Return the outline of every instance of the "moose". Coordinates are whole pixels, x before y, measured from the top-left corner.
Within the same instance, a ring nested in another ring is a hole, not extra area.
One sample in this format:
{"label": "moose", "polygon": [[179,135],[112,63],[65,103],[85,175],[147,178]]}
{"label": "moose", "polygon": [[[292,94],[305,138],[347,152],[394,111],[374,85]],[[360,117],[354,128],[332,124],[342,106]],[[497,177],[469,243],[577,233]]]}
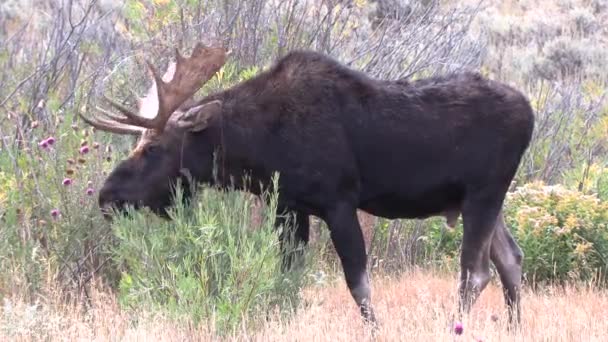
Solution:
{"label": "moose", "polygon": [[[317,216],[327,224],[332,242],[341,262],[346,283],[364,321],[376,325],[366,264],[367,258],[363,235],[355,212],[359,209],[374,215],[391,219],[445,216],[451,226],[462,214],[463,234],[461,249],[458,313],[466,315],[490,280],[490,260],[494,264],[502,282],[510,322],[520,323],[520,294],[523,254],[504,223],[503,201],[531,139],[534,127],[533,111],[526,97],[509,85],[485,78],[474,72],[451,73],[418,80],[386,80],[373,78],[322,53],[308,50],[292,50],[259,74],[229,88],[194,99],[194,94],[222,68],[230,53],[223,47],[212,47],[197,43],[190,57],[183,57],[176,48],[176,56],[162,76],[151,62],[147,61],[153,84],[134,110],[108,97],[103,98],[115,111],[96,106],[93,117],[78,113],[85,122],[102,131],[140,136],[134,149],[108,176],[99,193],[99,205],[106,214],[108,208],[147,207],[162,217],[173,203],[172,188],[177,181],[234,188],[258,195],[272,183],[273,174],[279,173],[277,226],[284,225],[286,216],[295,220],[291,236],[304,246],[309,240],[309,215]],[[245,177],[262,186],[245,188]]]}

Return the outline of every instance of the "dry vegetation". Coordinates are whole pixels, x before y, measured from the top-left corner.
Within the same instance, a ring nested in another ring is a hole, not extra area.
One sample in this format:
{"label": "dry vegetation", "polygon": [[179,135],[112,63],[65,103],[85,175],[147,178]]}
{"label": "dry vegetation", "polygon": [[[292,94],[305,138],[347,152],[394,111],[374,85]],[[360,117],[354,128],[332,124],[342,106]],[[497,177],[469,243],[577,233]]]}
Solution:
{"label": "dry vegetation", "polygon": [[[535,293],[526,291],[523,296],[525,300],[521,331],[508,332],[501,291],[495,283],[490,284],[469,316],[463,320],[464,331],[462,335],[455,335],[452,328],[455,303],[456,279],[421,271],[414,271],[396,279],[376,277],[373,281],[374,299],[381,327],[374,340],[381,341],[605,341],[608,323],[604,318],[608,301],[608,293],[583,287],[549,287]],[[213,327],[202,325],[197,326],[164,318],[140,313],[136,319],[120,310],[114,299],[103,291],[92,293],[92,309],[86,312],[53,301],[40,306],[32,306],[13,299],[5,299],[1,321],[0,339],[70,341],[81,340],[118,341],[210,341],[223,340],[246,341],[356,341],[373,340],[371,333],[365,329],[341,279],[337,279],[329,285],[308,287],[304,292],[304,301],[297,314],[289,322],[271,318],[261,326],[251,327],[245,322],[238,331],[229,336],[219,336],[213,333]]]}
{"label": "dry vegetation", "polygon": [[[608,79],[608,0],[485,0],[461,0],[453,3],[473,6],[440,14],[435,8],[408,18],[406,24],[370,24],[365,18],[386,3],[411,1],[389,0],[315,1],[324,5],[306,7],[297,1],[236,0],[232,1],[201,0],[210,11],[206,14],[152,11],[171,2],[163,0],[129,1],[124,18],[114,0],[98,0],[99,11],[87,14],[87,6],[76,6],[72,18],[50,0],[29,14],[35,0],[0,0],[0,24],[0,56],[0,297],[0,340],[200,341],[217,340],[276,341],[356,341],[372,339],[363,326],[330,247],[314,266],[313,284],[304,288],[295,316],[272,316],[263,323],[246,318],[237,330],[224,337],[208,318],[199,324],[157,311],[122,306],[120,302],[134,293],[117,289],[114,266],[105,248],[110,238],[95,206],[94,198],[83,193],[87,179],[96,190],[106,173],[129,146],[129,142],[84,130],[73,117],[73,109],[88,101],[108,83],[138,82],[132,56],[145,52],[164,57],[174,44],[187,46],[196,39],[224,39],[236,53],[234,60],[214,87],[224,87],[252,74],[291,48],[305,46],[331,54],[375,76],[390,78],[427,75],[469,68],[510,83],[528,93],[537,112],[537,131],[517,179],[517,187],[537,179],[573,190],[561,203],[599,203],[590,215],[590,206],[562,205],[556,210],[538,210],[540,218],[514,210],[512,217],[534,227],[540,237],[528,240],[548,250],[556,237],[546,217],[572,223],[572,236],[579,238],[579,227],[607,239],[608,201],[608,107],[606,99]],[[506,313],[499,285],[494,281],[484,292],[469,316],[464,318],[464,334],[453,334],[453,316],[456,305],[457,274],[453,255],[442,259],[449,274],[409,267],[421,260],[423,231],[434,223],[418,221],[399,231],[401,221],[386,222],[361,212],[361,219],[373,269],[372,296],[381,327],[376,339],[389,341],[605,341],[608,334],[608,294],[605,288],[578,285],[526,287],[523,297],[523,329],[510,333],[505,325]],[[77,154],[82,141],[90,143],[96,140],[102,144],[76,170],[71,189],[60,185],[70,158],[86,158]],[[572,239],[574,245],[551,255],[566,255],[586,266],[596,254],[590,244]],[[172,233],[158,234],[153,256],[164,262],[163,243],[173,239]],[[46,136],[57,136],[55,155],[36,146]],[[134,247],[122,261],[137,264],[142,258]],[[162,265],[152,270],[140,286],[153,286],[153,270],[164,276]],[[328,244],[315,223],[314,246]],[[550,207],[554,197],[548,195],[537,202],[539,207]],[[448,235],[449,251],[454,252],[459,236]],[[54,221],[48,213],[60,206],[62,218]],[[146,232],[127,242],[137,247]],[[134,232],[134,227],[126,226],[113,232]],[[102,279],[105,274],[104,285],[93,285],[92,279]],[[42,40],[46,50],[34,49]],[[255,226],[268,223],[259,217]],[[566,277],[574,272],[564,266]]]}

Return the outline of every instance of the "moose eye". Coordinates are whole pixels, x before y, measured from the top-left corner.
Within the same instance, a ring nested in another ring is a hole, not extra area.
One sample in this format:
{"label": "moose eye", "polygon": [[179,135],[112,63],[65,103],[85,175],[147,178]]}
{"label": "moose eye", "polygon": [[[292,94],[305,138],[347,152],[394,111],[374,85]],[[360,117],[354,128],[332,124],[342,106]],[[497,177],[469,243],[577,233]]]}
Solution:
{"label": "moose eye", "polygon": [[161,151],[161,147],[159,145],[153,144],[149,144],[151,145],[147,145],[144,149],[144,154],[147,156],[152,156],[156,155]]}

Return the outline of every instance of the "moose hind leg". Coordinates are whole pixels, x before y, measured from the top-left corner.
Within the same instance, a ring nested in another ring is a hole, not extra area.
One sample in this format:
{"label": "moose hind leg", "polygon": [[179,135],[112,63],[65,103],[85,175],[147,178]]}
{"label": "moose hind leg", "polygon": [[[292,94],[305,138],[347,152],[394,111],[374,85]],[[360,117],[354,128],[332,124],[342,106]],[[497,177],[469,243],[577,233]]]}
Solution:
{"label": "moose hind leg", "polygon": [[502,201],[492,200],[486,196],[476,198],[474,201],[469,200],[465,202],[463,209],[463,222],[464,228],[460,262],[461,270],[459,289],[459,313],[468,313],[475,302],[490,280],[490,250],[496,221]]}
{"label": "moose hind leg", "polygon": [[371,292],[367,270],[367,256],[363,236],[356,213],[356,208],[350,204],[340,203],[335,206],[328,214],[326,219],[330,230],[330,235],[336,251],[341,261],[346,282],[352,296],[356,303],[359,307],[364,321],[371,324],[376,328],[377,323],[371,303]]}
{"label": "moose hind leg", "polygon": [[519,324],[521,319],[520,302],[520,295],[522,275],[522,267],[523,253],[506,227],[503,215],[501,210],[497,221],[491,248],[491,259],[495,266],[500,277],[509,314],[509,323]]}

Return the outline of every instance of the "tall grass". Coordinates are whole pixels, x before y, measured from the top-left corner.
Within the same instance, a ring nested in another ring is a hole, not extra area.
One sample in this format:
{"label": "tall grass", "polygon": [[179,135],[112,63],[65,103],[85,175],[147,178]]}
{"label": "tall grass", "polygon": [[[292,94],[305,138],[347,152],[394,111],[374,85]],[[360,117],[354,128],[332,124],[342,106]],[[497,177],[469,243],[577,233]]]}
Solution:
{"label": "tall grass", "polygon": [[539,292],[524,291],[522,325],[518,331],[508,331],[507,317],[501,289],[492,282],[481,296],[469,316],[463,319],[463,335],[456,335],[454,329],[457,300],[456,296],[457,278],[415,270],[399,277],[376,277],[372,278],[373,299],[380,328],[375,337],[363,326],[358,311],[341,279],[318,286],[308,287],[302,294],[303,305],[294,319],[286,320],[277,315],[272,315],[261,325],[257,322],[250,326],[250,320],[243,320],[238,329],[228,334],[219,334],[211,321],[203,321],[198,324],[183,320],[179,321],[162,314],[139,311],[135,313],[122,311],[113,297],[96,287],[91,291],[93,307],[85,312],[79,306],[66,305],[64,301],[50,301],[33,304],[14,298],[6,298],[0,312],[0,339],[25,341],[42,340],[65,341],[83,340],[160,341],[584,341],[604,341],[608,323],[602,318],[608,305],[608,293],[583,286],[547,287]]}

